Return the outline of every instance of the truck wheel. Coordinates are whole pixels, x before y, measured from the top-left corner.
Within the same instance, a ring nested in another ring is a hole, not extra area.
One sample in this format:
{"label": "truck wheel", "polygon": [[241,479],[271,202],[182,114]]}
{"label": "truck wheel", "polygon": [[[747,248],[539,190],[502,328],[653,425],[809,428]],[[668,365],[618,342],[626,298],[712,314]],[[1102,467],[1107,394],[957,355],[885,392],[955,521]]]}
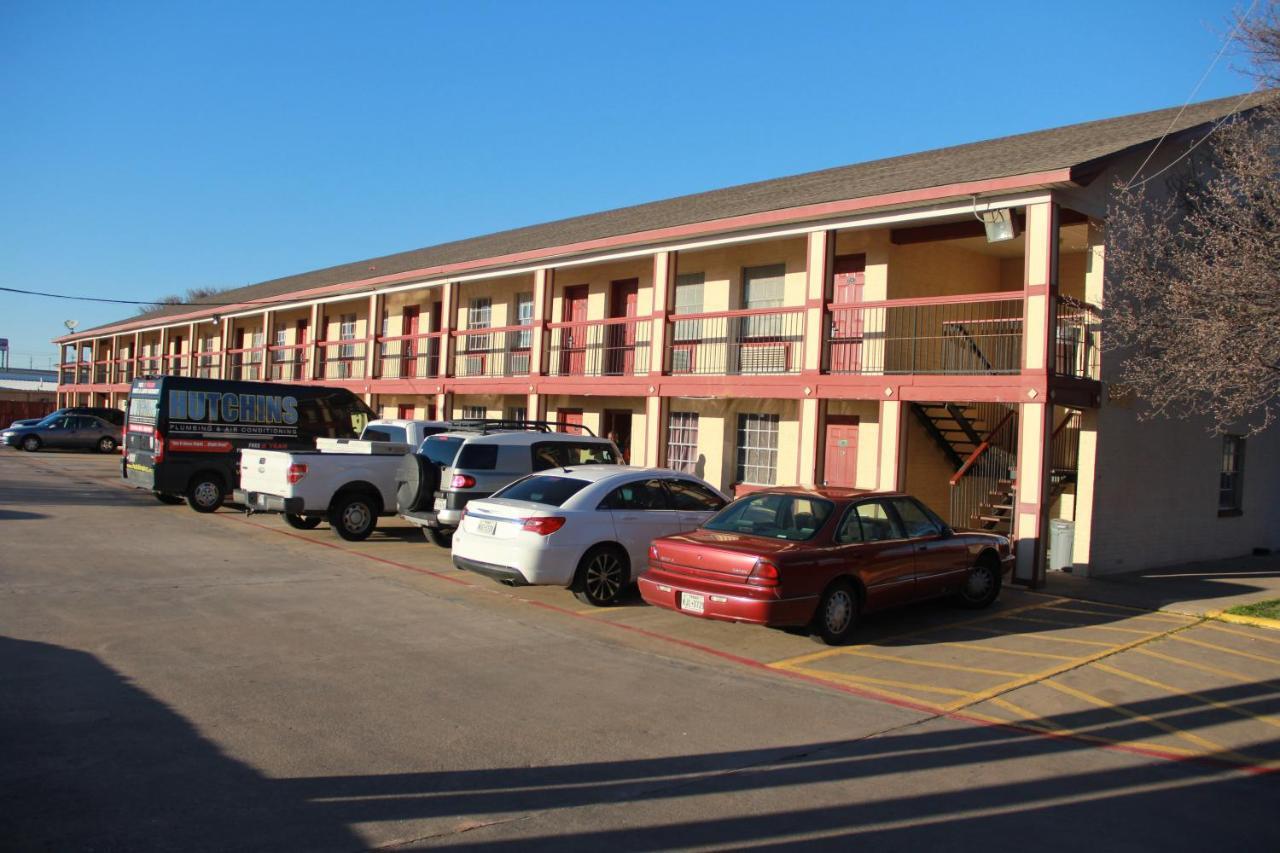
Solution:
{"label": "truck wheel", "polygon": [[378,510],[370,496],[358,492],[338,496],[334,501],[328,513],[328,520],[333,530],[342,538],[349,541],[362,541],[372,533],[377,524]]}
{"label": "truck wheel", "polygon": [[306,516],[286,513],[284,516],[286,523],[291,527],[300,530],[310,530],[314,529],[321,523],[322,519],[317,516]]}
{"label": "truck wheel", "polygon": [[190,482],[186,497],[187,503],[193,510],[203,513],[211,513],[220,508],[225,498],[225,489],[221,477],[213,473],[202,473],[196,475]]}
{"label": "truck wheel", "polygon": [[453,533],[452,531],[445,531],[438,528],[424,527],[423,529],[428,539],[435,545],[446,549],[451,548]]}
{"label": "truck wheel", "polygon": [[181,496],[158,492],[153,492],[154,496],[160,503],[168,505],[175,505],[182,504],[185,499]]}

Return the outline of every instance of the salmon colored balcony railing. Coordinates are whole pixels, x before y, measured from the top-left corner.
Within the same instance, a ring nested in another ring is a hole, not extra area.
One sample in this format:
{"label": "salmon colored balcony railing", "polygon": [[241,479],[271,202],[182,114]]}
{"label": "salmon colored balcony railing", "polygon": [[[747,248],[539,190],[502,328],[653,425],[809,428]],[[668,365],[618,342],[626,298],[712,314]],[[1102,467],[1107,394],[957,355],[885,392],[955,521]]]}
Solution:
{"label": "salmon colored balcony railing", "polygon": [[1015,374],[1021,370],[1024,304],[1023,294],[992,293],[951,297],[911,299],[827,305],[829,324],[826,345],[826,371],[835,374],[964,374],[988,375]]}
{"label": "salmon colored balcony railing", "polygon": [[193,367],[195,376],[201,378],[213,378],[218,379],[222,378],[222,354],[219,350],[196,351],[192,356],[194,360]]}
{"label": "salmon colored balcony railing", "polygon": [[93,383],[98,384],[105,384],[109,382],[111,373],[110,369],[111,361],[108,359],[94,362],[93,371]]}
{"label": "salmon colored balcony railing", "polygon": [[379,337],[379,379],[435,378],[441,376],[441,351],[442,331],[407,335]]}
{"label": "salmon colored balcony railing", "polygon": [[479,329],[458,330],[451,333],[456,340],[453,375],[457,377],[510,377],[527,376],[530,372],[533,329],[532,325],[522,325]]}
{"label": "salmon colored balcony railing", "polygon": [[132,382],[135,376],[136,366],[136,360],[128,357],[115,359],[114,378],[114,382],[127,384]]}
{"label": "salmon colored balcony railing", "polygon": [[183,376],[187,375],[188,357],[185,353],[175,353],[163,356],[164,366],[163,372],[167,375],[174,376]]}
{"label": "salmon colored balcony railing", "polygon": [[260,381],[263,377],[263,360],[265,347],[250,347],[244,348],[229,349],[226,351],[228,359],[228,378],[234,380]]}
{"label": "salmon colored balcony railing", "polygon": [[306,380],[310,378],[307,371],[307,352],[309,345],[304,343],[296,345],[273,345],[268,347],[269,370],[267,372],[270,380],[296,382]]}
{"label": "salmon colored balcony railing", "polygon": [[650,366],[650,341],[652,320],[630,317],[603,320],[555,323],[548,324],[550,336],[546,374],[553,376],[626,376],[647,374]]}
{"label": "salmon colored balcony railing", "polygon": [[804,307],[750,309],[671,316],[671,338],[668,370],[673,375],[751,375],[796,373],[801,369],[803,360]]}
{"label": "salmon colored balcony railing", "polygon": [[321,341],[316,344],[320,351],[321,379],[361,379],[366,377],[365,362],[365,355],[368,342],[364,339],[341,339],[333,341]]}

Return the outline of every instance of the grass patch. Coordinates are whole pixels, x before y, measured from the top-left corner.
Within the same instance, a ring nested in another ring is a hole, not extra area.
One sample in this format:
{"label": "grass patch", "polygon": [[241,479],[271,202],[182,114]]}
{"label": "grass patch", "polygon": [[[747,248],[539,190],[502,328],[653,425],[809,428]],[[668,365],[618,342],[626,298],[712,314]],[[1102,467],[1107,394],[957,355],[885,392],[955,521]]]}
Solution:
{"label": "grass patch", "polygon": [[1236,615],[1267,618],[1280,620],[1280,598],[1232,607],[1224,612]]}

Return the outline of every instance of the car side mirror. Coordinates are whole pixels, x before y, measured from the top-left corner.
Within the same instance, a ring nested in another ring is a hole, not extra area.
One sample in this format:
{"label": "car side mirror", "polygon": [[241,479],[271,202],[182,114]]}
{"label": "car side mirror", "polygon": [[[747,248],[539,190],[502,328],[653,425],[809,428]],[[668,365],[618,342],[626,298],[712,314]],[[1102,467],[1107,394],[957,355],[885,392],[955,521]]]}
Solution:
{"label": "car side mirror", "polygon": [[948,525],[943,524],[942,528],[941,533],[942,538],[949,538],[955,536],[955,530]]}

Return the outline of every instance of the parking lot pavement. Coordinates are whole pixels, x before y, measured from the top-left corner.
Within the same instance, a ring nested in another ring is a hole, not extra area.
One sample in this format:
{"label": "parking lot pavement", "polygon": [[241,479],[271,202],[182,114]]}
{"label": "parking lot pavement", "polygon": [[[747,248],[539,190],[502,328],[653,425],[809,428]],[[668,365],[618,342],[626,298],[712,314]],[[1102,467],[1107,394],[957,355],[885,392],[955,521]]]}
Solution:
{"label": "parking lot pavement", "polygon": [[[936,603],[870,617],[853,645],[833,650],[785,632],[694,619],[637,603],[605,610],[584,607],[563,589],[507,588],[451,568],[446,553],[392,518],[366,543],[343,543],[325,527],[301,533],[271,516],[199,515],[120,487],[115,459],[88,455],[0,453],[0,677],[0,731],[9,761],[0,772],[0,836],[18,837],[17,849],[104,846],[153,849],[304,846],[329,850],[381,845],[580,848],[739,847],[755,842],[842,844],[853,838],[912,848],[972,837],[990,848],[1197,848],[1207,836],[1243,849],[1277,849],[1280,827],[1263,817],[1274,804],[1278,744],[1280,636],[1257,629],[1008,589],[994,608],[977,614]],[[1047,820],[1070,820],[1074,835],[1045,837]]]}

